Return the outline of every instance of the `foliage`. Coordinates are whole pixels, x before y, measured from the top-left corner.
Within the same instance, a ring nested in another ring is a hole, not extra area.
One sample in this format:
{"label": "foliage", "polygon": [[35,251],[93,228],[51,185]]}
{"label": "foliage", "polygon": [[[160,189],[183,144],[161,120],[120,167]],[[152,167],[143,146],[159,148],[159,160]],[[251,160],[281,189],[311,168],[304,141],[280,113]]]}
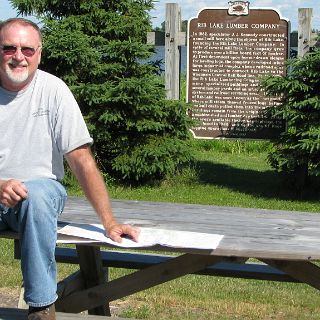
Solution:
{"label": "foliage", "polygon": [[269,155],[269,160],[272,166],[278,170],[291,176],[296,187],[301,188],[306,185],[310,177],[320,175],[320,94],[319,90],[320,86],[320,51],[316,51],[306,55],[302,58],[291,59],[288,63],[288,74],[282,77],[276,76],[269,76],[263,79],[261,83],[267,94],[279,97],[280,105],[271,107],[268,111],[273,118],[283,118],[286,122],[286,129],[274,143],[272,152]]}
{"label": "foliage", "polygon": [[188,130],[192,122],[187,116],[187,104],[182,102],[166,100],[163,80],[158,76],[159,70],[156,65],[142,62],[147,60],[155,49],[146,43],[147,31],[151,30],[149,11],[153,6],[153,0],[122,0],[64,1],[60,0],[52,1],[12,0],[13,5],[23,14],[39,14],[43,20],[44,48],[41,68],[58,76],[66,82],[74,93],[87,122],[90,131],[95,141],[94,150],[101,168],[115,177],[133,181],[143,182],[150,179],[161,178],[177,169],[179,165],[187,163],[191,157],[190,151],[187,147]]}

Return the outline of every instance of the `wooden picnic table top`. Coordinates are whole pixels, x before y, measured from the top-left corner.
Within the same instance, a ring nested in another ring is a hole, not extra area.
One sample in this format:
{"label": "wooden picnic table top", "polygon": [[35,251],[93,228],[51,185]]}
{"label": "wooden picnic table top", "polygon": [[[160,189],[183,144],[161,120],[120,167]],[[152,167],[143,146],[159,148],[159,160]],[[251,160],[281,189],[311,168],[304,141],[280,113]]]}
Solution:
{"label": "wooden picnic table top", "polygon": [[[112,200],[114,214],[119,221],[133,224],[138,226],[151,227],[166,229],[218,234],[225,235],[216,250],[210,252],[210,255],[243,257],[265,259],[296,260],[320,260],[320,214],[314,213],[259,209],[255,209],[215,206],[211,205],[182,204],[125,200]],[[65,209],[59,220],[67,222],[84,223],[100,223],[93,209],[86,199],[77,197],[69,197]],[[166,248],[167,251],[175,251],[174,248]],[[206,253],[200,249],[199,253]]]}

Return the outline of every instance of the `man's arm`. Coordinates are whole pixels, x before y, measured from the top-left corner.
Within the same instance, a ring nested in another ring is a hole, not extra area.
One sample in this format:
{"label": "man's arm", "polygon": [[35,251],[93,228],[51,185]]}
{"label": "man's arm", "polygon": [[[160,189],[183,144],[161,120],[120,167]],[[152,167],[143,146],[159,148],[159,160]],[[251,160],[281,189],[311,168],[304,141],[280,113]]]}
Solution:
{"label": "man's arm", "polygon": [[11,180],[0,180],[0,203],[7,207],[13,208],[16,204],[22,200],[27,198],[28,194],[28,192],[26,186],[20,181],[13,179],[9,179]]}
{"label": "man's arm", "polygon": [[72,171],[76,177],[87,198],[90,202],[97,213],[109,237],[114,241],[121,242],[121,235],[125,234],[130,236],[133,240],[137,241],[139,232],[138,229],[126,224],[118,224],[112,213],[111,203],[109,197],[104,181],[88,146],[84,145],[66,154],[65,157]]}

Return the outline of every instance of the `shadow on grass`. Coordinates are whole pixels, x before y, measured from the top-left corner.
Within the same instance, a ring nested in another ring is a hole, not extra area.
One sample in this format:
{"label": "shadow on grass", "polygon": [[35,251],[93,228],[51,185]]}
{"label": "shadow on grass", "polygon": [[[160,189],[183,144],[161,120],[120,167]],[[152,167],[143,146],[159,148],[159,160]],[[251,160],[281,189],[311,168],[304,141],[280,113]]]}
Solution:
{"label": "shadow on grass", "polygon": [[263,172],[254,170],[237,168],[229,165],[210,162],[211,161],[198,161],[197,166],[199,171],[198,175],[199,179],[199,183],[210,184],[228,188],[232,190],[241,192],[252,195],[256,197],[270,198],[282,200],[306,200],[310,201],[319,200],[320,194],[320,189],[312,185],[307,189],[298,192],[285,183],[283,177],[275,171],[268,170]]}

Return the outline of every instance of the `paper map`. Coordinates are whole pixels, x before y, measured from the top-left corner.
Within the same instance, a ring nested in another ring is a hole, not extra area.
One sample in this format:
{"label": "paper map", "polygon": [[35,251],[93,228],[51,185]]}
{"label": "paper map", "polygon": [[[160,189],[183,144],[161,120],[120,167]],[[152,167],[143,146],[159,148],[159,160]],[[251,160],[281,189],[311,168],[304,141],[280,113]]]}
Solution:
{"label": "paper map", "polygon": [[[114,242],[109,238],[105,236],[105,230],[101,224],[70,224],[58,230],[58,235],[65,235],[73,237],[80,237],[78,242],[93,242],[97,241],[121,247],[133,248],[136,247],[148,247],[156,245],[160,245],[169,247],[182,248],[209,249],[216,249],[224,235],[202,233],[183,231],[159,229],[155,228],[139,227],[140,231],[139,239],[138,243],[132,240],[124,237],[121,243]],[[57,243],[75,243],[75,240],[59,239]]]}

